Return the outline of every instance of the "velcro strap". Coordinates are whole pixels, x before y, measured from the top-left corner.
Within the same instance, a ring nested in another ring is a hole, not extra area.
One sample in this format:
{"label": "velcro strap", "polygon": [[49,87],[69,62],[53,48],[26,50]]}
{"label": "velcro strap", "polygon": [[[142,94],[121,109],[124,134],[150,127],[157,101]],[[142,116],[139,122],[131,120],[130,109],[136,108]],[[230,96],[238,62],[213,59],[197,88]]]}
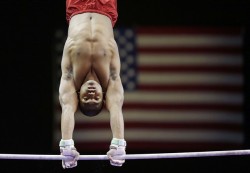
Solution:
{"label": "velcro strap", "polygon": [[74,141],[72,139],[66,140],[62,140],[62,138],[59,144],[60,147],[70,146],[74,146]]}
{"label": "velcro strap", "polygon": [[126,147],[126,141],[123,139],[121,139],[113,138],[111,142],[111,146],[113,143],[113,145],[122,146]]}

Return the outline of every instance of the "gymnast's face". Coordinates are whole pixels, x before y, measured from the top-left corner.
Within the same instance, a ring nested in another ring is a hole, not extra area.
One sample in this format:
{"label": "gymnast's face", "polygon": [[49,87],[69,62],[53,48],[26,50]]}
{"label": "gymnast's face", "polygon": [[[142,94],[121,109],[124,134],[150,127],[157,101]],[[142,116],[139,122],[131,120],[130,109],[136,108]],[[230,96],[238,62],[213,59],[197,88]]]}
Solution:
{"label": "gymnast's face", "polygon": [[101,103],[102,105],[103,95],[102,88],[99,83],[93,80],[88,80],[90,81],[85,82],[82,86],[80,90],[80,94],[79,98],[81,103],[85,105],[89,105],[98,107]]}

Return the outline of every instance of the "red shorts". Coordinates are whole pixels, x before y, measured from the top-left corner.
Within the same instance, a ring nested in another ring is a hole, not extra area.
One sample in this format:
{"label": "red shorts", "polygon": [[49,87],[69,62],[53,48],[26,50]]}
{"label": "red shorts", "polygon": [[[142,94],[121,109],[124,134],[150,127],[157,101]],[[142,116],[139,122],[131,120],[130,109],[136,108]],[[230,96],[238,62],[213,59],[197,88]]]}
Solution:
{"label": "red shorts", "polygon": [[118,18],[117,7],[117,1],[115,0],[66,0],[66,18],[68,23],[70,20],[74,15],[86,12],[92,12],[99,13],[105,15],[110,18],[113,26],[113,28]]}

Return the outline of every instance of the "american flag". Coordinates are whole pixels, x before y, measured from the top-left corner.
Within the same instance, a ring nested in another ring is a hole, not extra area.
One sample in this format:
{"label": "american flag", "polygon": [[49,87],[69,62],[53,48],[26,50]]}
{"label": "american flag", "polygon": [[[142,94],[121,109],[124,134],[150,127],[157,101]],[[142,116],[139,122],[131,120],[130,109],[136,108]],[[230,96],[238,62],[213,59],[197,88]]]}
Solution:
{"label": "american flag", "polygon": [[[243,40],[241,28],[223,27],[183,27],[153,27],[115,28],[115,38],[118,44],[121,61],[121,74],[123,85],[125,89],[125,99],[123,110],[125,125],[125,139],[128,145],[127,153],[155,152],[197,151],[212,150],[239,149],[243,147],[244,138],[243,127],[243,65],[242,44]],[[84,152],[106,152],[112,139],[112,135],[109,123],[109,113],[104,109],[101,114],[95,117],[86,117],[77,111],[74,135],[75,145],[78,150]],[[54,106],[55,110],[54,123],[54,146],[57,151],[60,138],[60,120],[61,110],[58,105],[58,87],[55,87],[55,97]],[[55,81],[59,84],[60,70],[60,63],[63,46],[66,36],[60,29],[56,34],[57,41],[56,46],[57,56]]]}

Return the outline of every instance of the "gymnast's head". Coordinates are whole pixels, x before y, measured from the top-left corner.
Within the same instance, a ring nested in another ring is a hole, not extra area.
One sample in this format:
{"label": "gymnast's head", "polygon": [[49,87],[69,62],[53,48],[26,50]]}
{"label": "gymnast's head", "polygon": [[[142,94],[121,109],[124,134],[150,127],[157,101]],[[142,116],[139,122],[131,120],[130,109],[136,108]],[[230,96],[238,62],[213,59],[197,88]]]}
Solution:
{"label": "gymnast's head", "polygon": [[93,80],[88,80],[88,81],[84,83],[81,87],[79,94],[79,108],[82,113],[87,116],[94,116],[98,115],[101,111],[103,107],[104,103],[103,102],[103,93],[101,85],[97,82]]}

